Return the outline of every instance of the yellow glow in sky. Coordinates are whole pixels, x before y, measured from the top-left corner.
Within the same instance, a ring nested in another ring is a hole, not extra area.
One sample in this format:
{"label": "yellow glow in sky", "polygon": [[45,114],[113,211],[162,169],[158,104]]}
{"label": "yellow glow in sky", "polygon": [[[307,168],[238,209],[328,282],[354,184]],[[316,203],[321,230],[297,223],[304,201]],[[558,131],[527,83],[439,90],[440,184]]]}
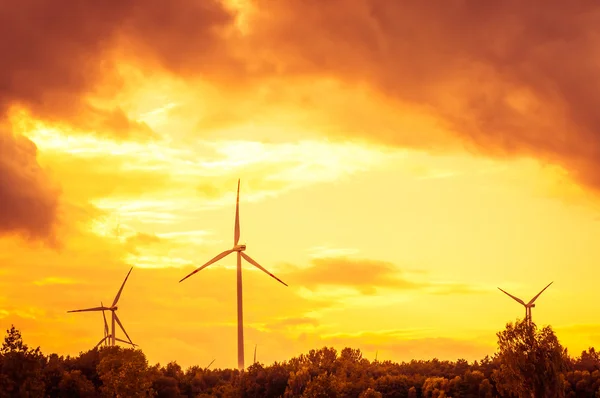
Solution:
{"label": "yellow glow in sky", "polygon": [[[243,266],[246,357],[257,343],[261,362],[281,361],[322,345],[360,348],[367,356],[398,361],[416,358],[479,359],[495,351],[496,331],[523,315],[524,309],[496,289],[500,287],[527,301],[552,280],[554,284],[538,299],[532,318],[541,325],[551,324],[572,354],[600,343],[600,324],[595,317],[600,229],[597,195],[591,187],[590,165],[576,156],[561,158],[549,149],[511,151],[515,143],[491,135],[465,140],[485,127],[496,128],[500,121],[477,114],[481,123],[469,130],[449,113],[464,106],[463,97],[423,86],[423,92],[433,96],[430,104],[412,92],[401,98],[394,87],[367,81],[368,76],[392,77],[371,70],[360,79],[349,69],[309,78],[313,65],[292,60],[286,69],[270,62],[263,48],[246,70],[248,81],[232,84],[233,72],[206,71],[213,79],[190,76],[175,78],[169,68],[192,68],[154,60],[145,67],[131,57],[115,65],[119,90],[110,97],[99,88],[83,96],[99,121],[117,106],[113,124],[53,119],[24,100],[9,109],[11,134],[27,136],[38,147],[35,156],[49,185],[59,191],[53,244],[6,229],[0,237],[0,327],[16,324],[30,345],[40,345],[46,353],[73,354],[92,348],[101,336],[102,321],[99,313],[70,314],[66,311],[111,302],[130,267],[134,268],[119,303],[119,315],[131,337],[154,363],[176,360],[184,366],[214,362],[219,368],[236,366],[235,259],[232,255],[178,284],[182,277],[232,245],[236,181],[241,178],[240,206],[241,240],[249,255],[288,284],[285,288],[248,264]],[[541,106],[536,92],[514,86],[503,91],[508,110],[524,113]],[[246,41],[265,33],[251,22],[265,17],[248,11],[236,23]],[[465,78],[454,77],[439,83],[444,89],[464,90]],[[109,133],[107,128],[125,120],[134,132]],[[34,175],[34,170],[15,162],[18,175]],[[526,137],[527,149],[542,147],[533,135]],[[490,139],[503,142],[492,149],[483,150]],[[232,52],[240,57],[248,52],[234,46]],[[473,67],[482,76],[493,72]],[[527,128],[537,114],[523,122]]]}

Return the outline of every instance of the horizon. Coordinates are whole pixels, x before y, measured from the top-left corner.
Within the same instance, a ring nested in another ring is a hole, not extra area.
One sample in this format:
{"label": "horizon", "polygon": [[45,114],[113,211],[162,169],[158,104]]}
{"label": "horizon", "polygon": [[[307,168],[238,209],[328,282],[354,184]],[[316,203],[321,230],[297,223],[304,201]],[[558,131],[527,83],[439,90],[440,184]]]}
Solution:
{"label": "horizon", "polygon": [[[0,68],[0,329],[17,326],[28,343],[65,356],[91,349],[102,337],[103,320],[100,312],[66,313],[112,302],[129,268],[134,267],[118,303],[118,315],[132,341],[142,349],[151,363],[217,363],[227,369],[237,364],[236,265],[233,253],[180,283],[181,279],[233,244],[237,180],[241,180],[239,199],[240,241],[248,254],[288,288],[243,260],[244,365],[250,366],[256,344],[259,362],[272,363],[324,346],[358,348],[366,358],[397,361],[413,359],[478,360],[495,352],[497,330],[523,314],[523,307],[498,288],[527,302],[551,282],[535,302],[531,318],[539,325],[551,325],[571,355],[600,345],[600,322],[595,314],[600,254],[600,121],[595,112],[600,99],[595,77],[600,16],[593,5],[576,7],[551,0],[540,13],[515,1],[482,8],[458,2],[438,6],[378,0],[342,0],[315,10],[302,1],[204,0],[202,8],[187,0],[166,4],[149,0],[142,9],[131,3],[90,3],[51,8],[42,0],[32,0],[27,8],[7,4],[5,34],[0,36],[0,47],[10,54]],[[18,21],[26,20],[32,28],[25,34]]]}

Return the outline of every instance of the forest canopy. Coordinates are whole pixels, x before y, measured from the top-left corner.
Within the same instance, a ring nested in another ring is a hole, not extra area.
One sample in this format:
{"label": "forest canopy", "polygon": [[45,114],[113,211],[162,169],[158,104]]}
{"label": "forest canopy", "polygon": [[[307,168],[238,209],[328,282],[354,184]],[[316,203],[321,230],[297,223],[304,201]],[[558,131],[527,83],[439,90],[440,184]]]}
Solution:
{"label": "forest canopy", "polygon": [[508,397],[600,397],[600,356],[592,347],[575,357],[570,357],[560,343],[551,327],[538,328],[535,324],[517,320],[498,333],[498,349],[495,354],[471,363],[463,359],[444,361],[436,359],[396,363],[389,361],[371,361],[363,357],[359,349],[345,348],[339,352],[331,347],[315,349],[286,361],[270,364],[254,363],[244,371],[194,366],[184,370],[175,362],[150,365],[142,350],[117,346],[92,349],[73,357],[54,354],[44,355],[39,347],[31,349],[23,340],[20,331],[13,326],[8,330],[0,351],[0,397],[153,397],[319,397],[392,398]]}

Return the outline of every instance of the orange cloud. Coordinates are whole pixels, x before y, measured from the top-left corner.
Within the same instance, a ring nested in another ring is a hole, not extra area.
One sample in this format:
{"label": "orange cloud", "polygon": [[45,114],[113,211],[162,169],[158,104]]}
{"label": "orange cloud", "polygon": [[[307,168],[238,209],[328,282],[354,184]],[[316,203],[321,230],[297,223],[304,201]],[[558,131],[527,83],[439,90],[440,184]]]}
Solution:
{"label": "orange cloud", "polygon": [[54,229],[58,219],[58,199],[61,192],[48,179],[46,175],[37,162],[36,156],[37,152],[36,146],[29,140],[21,136],[15,136],[9,131],[2,129],[0,120],[0,235],[15,233],[34,238],[53,240]]}
{"label": "orange cloud", "polygon": [[[598,171],[600,118],[596,110],[600,92],[596,77],[600,16],[593,3],[575,5],[554,0],[544,3],[543,10],[514,0],[491,5],[466,1],[449,1],[441,5],[387,0],[339,0],[324,4],[313,1],[294,0],[290,1],[254,0],[250,21],[253,42],[261,55],[283,74],[294,76],[330,76],[352,85],[367,84],[403,103],[416,105],[436,117],[470,147],[491,155],[534,155],[567,167],[576,179],[591,186],[600,186]],[[381,134],[376,130],[366,130],[358,133],[371,139],[398,145],[406,145],[404,134]],[[302,24],[295,22],[298,15],[302,15]]]}
{"label": "orange cloud", "polygon": [[395,290],[416,290],[425,291],[440,295],[457,294],[479,294],[485,291],[465,284],[449,282],[435,282],[429,281],[425,282],[412,280],[403,276],[404,272],[391,262],[367,259],[355,259],[341,256],[339,257],[313,258],[308,268],[297,268],[291,271],[288,279],[304,286],[312,290],[327,286],[347,287],[355,289],[366,295],[375,294],[380,287]]}
{"label": "orange cloud", "polygon": [[377,287],[383,287],[401,289],[419,289],[422,285],[418,283],[412,282],[401,277],[401,272],[394,264],[382,261],[363,259],[354,259],[342,257],[336,258],[317,258],[312,260],[312,265],[304,269],[298,270],[292,278],[298,283],[302,283],[308,287],[313,288],[321,286],[343,286],[352,287],[360,290],[364,294],[374,294]]}
{"label": "orange cloud", "polygon": [[[151,1],[140,7],[134,2],[70,4],[58,9],[37,0],[27,0],[27,6],[9,6],[5,12],[0,50],[11,55],[0,68],[0,113],[4,113],[14,104],[49,122],[61,122],[127,139],[135,130],[152,136],[144,124],[130,120],[122,109],[98,106],[129,86],[118,70],[123,61],[133,64],[149,77],[158,70],[225,89],[229,97],[259,98],[276,107],[281,100],[290,101],[299,109],[314,108],[315,92],[303,90],[302,96],[280,95],[299,83],[314,81],[314,90],[322,90],[323,81],[333,81],[329,94],[367,87],[396,105],[369,120],[387,120],[385,115],[402,111],[427,114],[470,147],[491,155],[533,155],[566,167],[574,178],[593,187],[600,185],[598,170],[600,120],[595,109],[600,96],[594,75],[600,17],[592,4],[575,6],[554,0],[544,3],[544,13],[514,0],[494,5],[479,5],[454,0],[434,7],[427,4],[379,0],[338,0],[325,4],[303,1],[248,0],[243,8],[235,10],[215,0],[197,3],[187,0],[164,3]],[[451,145],[437,134],[438,144],[414,138],[428,133],[416,127],[410,132],[364,125],[335,133],[396,145],[432,148]],[[35,20],[35,29],[25,34],[20,26],[22,20]],[[337,113],[327,126],[349,117],[348,113]],[[297,23],[297,15],[303,15],[302,24]]]}

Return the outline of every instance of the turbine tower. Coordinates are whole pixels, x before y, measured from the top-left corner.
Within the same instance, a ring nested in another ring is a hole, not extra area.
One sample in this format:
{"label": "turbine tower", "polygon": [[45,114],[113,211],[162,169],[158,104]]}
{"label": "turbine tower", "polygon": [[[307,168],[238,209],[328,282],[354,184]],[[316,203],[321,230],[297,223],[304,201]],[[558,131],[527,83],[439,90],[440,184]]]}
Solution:
{"label": "turbine tower", "polygon": [[179,283],[196,273],[221,259],[234,252],[237,252],[237,307],[238,329],[238,370],[244,371],[244,353],[243,330],[243,311],[242,288],[242,272],[241,259],[243,258],[248,262],[286,286],[289,286],[264,268],[248,255],[243,252],[246,250],[246,245],[239,245],[240,232],[239,213],[239,201],[240,179],[238,181],[235,220],[233,248],[225,251],[219,254],[209,261],[186,276],[179,281]]}
{"label": "turbine tower", "polygon": [[[102,311],[104,316],[104,311],[111,311],[112,315],[111,324],[112,322],[112,330],[110,334],[107,333],[108,325],[106,325],[105,332],[108,335],[104,338],[109,340],[111,346],[115,346],[117,341],[124,341],[116,338],[116,327],[115,322],[117,323],[128,339],[128,343],[134,345],[134,344],[128,335],[116,313],[117,309],[118,309],[117,304],[118,302],[126,282],[130,274],[133,269],[133,266],[129,271],[114,300],[110,307],[106,307],[102,305],[102,302],[100,307],[96,307],[84,309],[67,311],[68,313],[79,312]],[[99,344],[103,342],[101,341]]]}
{"label": "turbine tower", "polygon": [[522,300],[521,299],[514,296],[509,293],[498,287],[498,289],[525,307],[525,319],[529,324],[532,321],[531,308],[535,307],[534,303],[537,299],[553,282],[551,282],[527,303],[526,303]]}

